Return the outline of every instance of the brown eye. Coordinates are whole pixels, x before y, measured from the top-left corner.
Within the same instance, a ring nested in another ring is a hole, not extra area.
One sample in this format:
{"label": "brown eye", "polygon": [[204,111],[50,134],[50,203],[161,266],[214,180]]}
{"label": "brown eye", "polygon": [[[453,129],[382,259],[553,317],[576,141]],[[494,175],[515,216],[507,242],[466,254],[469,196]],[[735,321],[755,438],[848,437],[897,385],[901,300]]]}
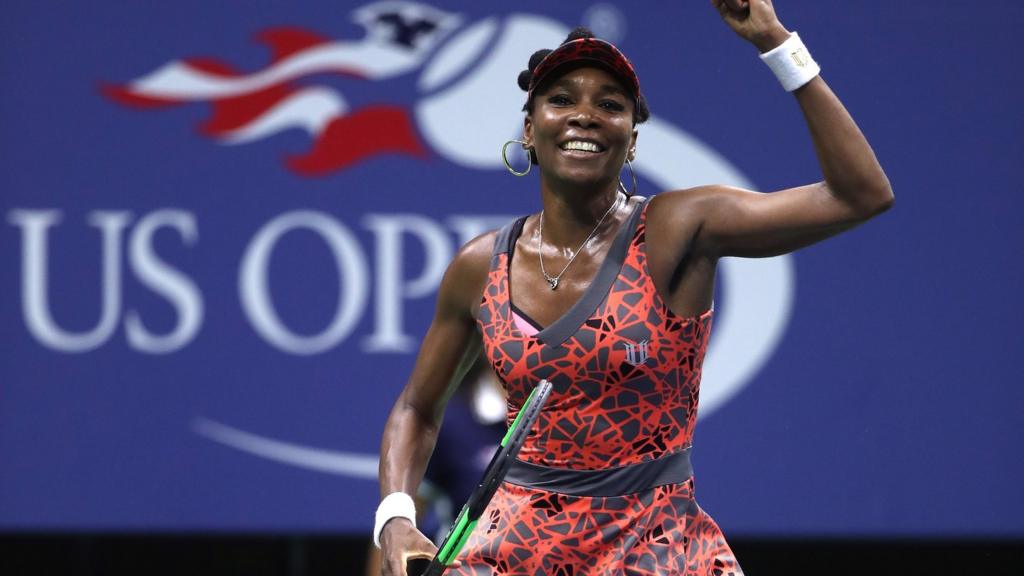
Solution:
{"label": "brown eye", "polygon": [[569,98],[565,95],[561,94],[557,94],[549,97],[548,102],[554,105],[559,106],[567,105],[571,102]]}
{"label": "brown eye", "polygon": [[605,100],[600,103],[601,107],[607,110],[618,112],[624,111],[625,109],[624,105],[619,102],[612,100]]}

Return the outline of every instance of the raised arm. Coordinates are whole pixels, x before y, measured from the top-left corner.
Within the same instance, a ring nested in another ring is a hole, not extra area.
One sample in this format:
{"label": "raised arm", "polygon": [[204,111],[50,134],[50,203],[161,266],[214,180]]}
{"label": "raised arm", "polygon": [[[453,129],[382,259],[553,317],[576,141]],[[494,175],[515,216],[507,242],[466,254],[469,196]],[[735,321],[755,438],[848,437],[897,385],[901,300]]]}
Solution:
{"label": "raised arm", "polygon": [[[479,340],[476,333],[473,309],[481,297],[494,238],[492,233],[476,239],[461,250],[450,265],[441,283],[435,315],[421,346],[412,374],[390,413],[383,434],[379,472],[381,496],[401,492],[412,496],[416,494],[435,444],[447,400],[479,352]],[[404,518],[395,518],[385,524],[380,536],[383,573],[388,576],[404,575],[406,558],[432,555],[437,548]]]}
{"label": "raised arm", "polygon": [[[824,179],[820,182],[766,194],[719,186],[709,186],[669,194],[660,202],[662,210],[678,211],[679,215],[698,214],[701,219],[699,234],[694,238],[697,247],[718,256],[736,256],[759,257],[783,254],[814,243],[848,229],[888,209],[894,201],[892,189],[868,142],[848,112],[820,75],[794,91],[795,96],[806,120]],[[764,53],[782,44],[791,35],[779,21],[769,0],[711,0],[723,19],[734,31]]]}

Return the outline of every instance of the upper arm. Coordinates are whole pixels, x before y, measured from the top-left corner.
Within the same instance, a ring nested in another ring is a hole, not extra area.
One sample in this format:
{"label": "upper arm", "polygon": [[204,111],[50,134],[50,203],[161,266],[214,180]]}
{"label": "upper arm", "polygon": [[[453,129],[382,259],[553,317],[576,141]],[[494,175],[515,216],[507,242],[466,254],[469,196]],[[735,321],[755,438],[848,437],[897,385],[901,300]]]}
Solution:
{"label": "upper arm", "polygon": [[382,495],[397,491],[414,494],[422,477],[441,423],[442,413],[448,397],[459,377],[459,367],[462,360],[470,356],[476,332],[474,315],[486,280],[494,233],[472,241],[459,252],[448,267],[440,286],[434,318],[421,346],[411,375],[394,406],[386,423],[382,440],[379,476]]}
{"label": "upper arm", "polygon": [[825,182],[812,184],[770,193],[763,193],[724,186],[707,186],[686,191],[686,200],[676,202],[677,208],[695,212],[700,220],[699,232],[695,240],[696,248],[720,256],[766,257],[784,254],[825,239],[855,226],[888,207],[868,210],[843,201],[833,194]]}
{"label": "upper arm", "polygon": [[434,317],[421,345],[413,370],[399,401],[414,409],[423,419],[437,421],[448,397],[478,353],[480,344],[475,323],[475,313],[486,281],[494,235],[490,233],[473,240],[460,250],[448,267],[439,288]]}

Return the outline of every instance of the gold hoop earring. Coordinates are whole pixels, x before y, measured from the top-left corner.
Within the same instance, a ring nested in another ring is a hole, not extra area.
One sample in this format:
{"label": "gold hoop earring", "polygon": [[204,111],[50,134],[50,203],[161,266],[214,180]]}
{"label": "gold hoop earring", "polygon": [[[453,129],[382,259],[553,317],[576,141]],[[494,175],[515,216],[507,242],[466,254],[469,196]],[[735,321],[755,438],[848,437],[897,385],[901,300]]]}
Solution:
{"label": "gold hoop earring", "polygon": [[632,191],[627,191],[620,178],[619,183],[619,189],[628,197],[635,195],[637,191],[637,179],[634,171],[631,164],[631,162],[627,157],[626,161],[626,165],[629,170],[632,182]]}
{"label": "gold hoop earring", "polygon": [[[532,157],[530,150],[526,141],[512,139],[504,143],[501,149],[501,155],[504,163],[508,171],[512,174],[519,177],[526,176],[532,168]],[[507,147],[514,143],[520,144],[522,148],[526,153],[528,162],[526,170],[522,172],[517,172],[512,166],[507,157]]]}

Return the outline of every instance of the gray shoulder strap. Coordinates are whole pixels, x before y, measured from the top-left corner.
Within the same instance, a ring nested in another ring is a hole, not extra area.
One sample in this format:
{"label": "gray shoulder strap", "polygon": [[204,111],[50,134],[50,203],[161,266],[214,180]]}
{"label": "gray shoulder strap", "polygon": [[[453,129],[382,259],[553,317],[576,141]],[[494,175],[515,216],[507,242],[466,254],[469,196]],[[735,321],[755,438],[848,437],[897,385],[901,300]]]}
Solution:
{"label": "gray shoulder strap", "polygon": [[511,253],[514,243],[518,237],[527,218],[526,215],[507,224],[500,229],[496,237],[492,257],[505,253]]}

